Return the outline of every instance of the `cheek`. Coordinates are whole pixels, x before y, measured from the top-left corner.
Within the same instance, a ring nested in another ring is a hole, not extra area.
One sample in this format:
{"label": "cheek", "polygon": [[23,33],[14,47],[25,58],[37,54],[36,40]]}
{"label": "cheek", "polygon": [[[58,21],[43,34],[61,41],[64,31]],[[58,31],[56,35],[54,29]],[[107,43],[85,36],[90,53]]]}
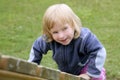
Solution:
{"label": "cheek", "polygon": [[54,40],[57,39],[57,35],[52,35],[52,37]]}
{"label": "cheek", "polygon": [[68,31],[71,36],[75,34],[74,33],[75,31],[71,29],[71,30]]}

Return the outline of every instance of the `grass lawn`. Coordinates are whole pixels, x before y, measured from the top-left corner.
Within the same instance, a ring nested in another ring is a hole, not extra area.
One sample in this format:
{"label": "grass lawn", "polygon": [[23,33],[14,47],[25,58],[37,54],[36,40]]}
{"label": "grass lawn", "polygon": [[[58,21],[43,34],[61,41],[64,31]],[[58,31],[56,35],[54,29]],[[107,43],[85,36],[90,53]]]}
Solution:
{"label": "grass lawn", "polygon": [[[6,55],[8,55],[20,58],[27,60],[29,55],[30,49],[32,45],[32,44],[37,37],[41,35],[41,25],[42,17],[44,13],[48,6],[49,6],[56,3],[65,3],[69,5],[73,10],[81,19],[83,26],[90,28],[97,36],[103,44],[105,47],[107,51],[107,57],[106,61],[105,66],[107,73],[107,79],[110,80],[120,80],[120,67],[119,69],[120,63],[119,64],[120,57],[119,59],[120,53],[119,55],[120,49],[120,43],[119,45],[120,39],[120,23],[119,25],[120,17],[120,0],[72,0],[42,0],[44,1],[38,0],[0,0],[0,53]],[[45,55],[42,61],[41,65],[48,66],[46,67],[56,68],[57,70],[57,66],[53,60],[52,61],[51,55],[52,55],[51,51],[46,55]]]}

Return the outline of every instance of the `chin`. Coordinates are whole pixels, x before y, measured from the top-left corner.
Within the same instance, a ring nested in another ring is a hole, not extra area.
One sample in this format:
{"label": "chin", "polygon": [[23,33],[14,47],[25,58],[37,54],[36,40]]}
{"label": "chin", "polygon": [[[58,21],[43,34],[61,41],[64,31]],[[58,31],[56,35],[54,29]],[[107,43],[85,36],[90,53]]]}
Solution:
{"label": "chin", "polygon": [[62,43],[62,45],[68,45],[70,42],[66,43]]}

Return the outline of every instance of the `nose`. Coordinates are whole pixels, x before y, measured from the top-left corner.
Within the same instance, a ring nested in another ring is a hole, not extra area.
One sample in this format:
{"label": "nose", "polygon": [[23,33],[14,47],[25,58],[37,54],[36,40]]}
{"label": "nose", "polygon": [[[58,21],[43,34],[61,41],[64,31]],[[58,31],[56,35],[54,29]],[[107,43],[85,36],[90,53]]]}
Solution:
{"label": "nose", "polygon": [[64,39],[65,34],[63,32],[59,32],[58,37],[60,39]]}

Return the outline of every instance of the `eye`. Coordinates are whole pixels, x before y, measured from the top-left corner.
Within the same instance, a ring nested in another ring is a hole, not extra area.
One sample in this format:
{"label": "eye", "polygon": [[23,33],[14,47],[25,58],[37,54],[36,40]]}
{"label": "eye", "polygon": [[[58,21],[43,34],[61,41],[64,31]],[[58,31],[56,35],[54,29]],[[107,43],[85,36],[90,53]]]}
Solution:
{"label": "eye", "polygon": [[52,34],[57,34],[58,32],[59,31],[56,31],[52,32]]}
{"label": "eye", "polygon": [[63,31],[67,29],[69,27],[65,26],[63,29]]}

